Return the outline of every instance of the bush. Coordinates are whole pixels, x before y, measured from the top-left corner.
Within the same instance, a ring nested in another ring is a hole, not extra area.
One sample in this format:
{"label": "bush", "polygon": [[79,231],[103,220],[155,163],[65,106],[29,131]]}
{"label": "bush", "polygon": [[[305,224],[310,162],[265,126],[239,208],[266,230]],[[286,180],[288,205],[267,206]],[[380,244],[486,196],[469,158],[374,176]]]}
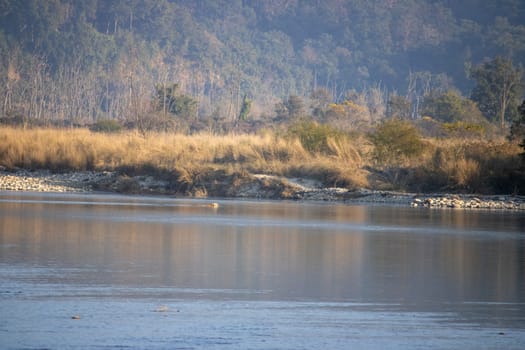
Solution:
{"label": "bush", "polygon": [[329,143],[330,140],[339,140],[343,138],[344,134],[338,130],[330,126],[321,124],[311,121],[301,121],[303,122],[298,122],[290,126],[287,131],[287,138],[297,138],[305,149],[312,153],[318,153],[329,154],[331,150]]}
{"label": "bush", "polygon": [[103,120],[99,120],[89,128],[93,131],[98,132],[106,132],[108,133],[119,132],[122,130],[122,126],[118,121],[114,120],[106,119],[101,119]]}
{"label": "bush", "polygon": [[466,138],[471,137],[475,138],[479,138],[483,137],[485,133],[485,129],[484,125],[462,121],[455,121],[457,122],[443,123],[442,126],[443,130],[448,134],[457,137]]}
{"label": "bush", "polygon": [[407,160],[421,154],[424,148],[424,144],[418,131],[414,125],[410,122],[398,119],[389,119],[384,121],[376,128],[375,132],[369,134],[368,136],[374,147],[372,155],[375,161],[382,164],[391,165],[400,165]]}

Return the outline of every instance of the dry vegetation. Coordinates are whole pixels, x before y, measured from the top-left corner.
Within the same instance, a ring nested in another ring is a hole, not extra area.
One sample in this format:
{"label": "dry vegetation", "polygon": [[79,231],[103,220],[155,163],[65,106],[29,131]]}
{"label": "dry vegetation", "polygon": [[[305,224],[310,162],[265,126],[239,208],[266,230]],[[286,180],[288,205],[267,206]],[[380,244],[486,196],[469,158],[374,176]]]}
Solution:
{"label": "dry vegetation", "polygon": [[516,144],[504,140],[496,141],[478,141],[453,138],[455,139],[426,139],[423,153],[411,160],[410,165],[402,168],[393,168],[394,173],[401,173],[396,180],[389,182],[396,188],[416,192],[439,192],[491,194],[525,194],[525,174],[520,152],[520,147]]}
{"label": "dry vegetation", "polygon": [[49,169],[57,172],[75,170],[118,171],[127,175],[149,174],[173,181],[177,187],[195,188],[200,183],[220,182],[226,180],[244,181],[251,174],[269,174],[287,176],[294,175],[318,179],[331,186],[366,185],[366,178],[360,167],[362,158],[348,139],[340,141],[329,140],[329,154],[321,155],[308,152],[298,140],[275,136],[272,132],[259,135],[225,135],[221,136],[204,133],[190,136],[181,134],[153,133],[143,135],[132,131],[113,134],[97,133],[84,129],[21,129],[0,127],[0,164],[8,169]]}
{"label": "dry vegetation", "polygon": [[397,159],[384,160],[380,164],[374,157],[373,146],[365,135],[337,137],[327,136],[322,150],[312,151],[297,137],[269,132],[257,134],[220,135],[206,134],[186,135],[162,133],[141,134],[131,131],[111,134],[93,132],[86,129],[24,129],[1,127],[0,132],[0,165],[8,169],[49,169],[56,172],[76,170],[117,171],[124,176],[147,174],[167,180],[183,192],[200,191],[206,194],[213,186],[238,185],[249,179],[251,174],[267,174],[317,179],[325,185],[351,188],[362,187],[427,192],[433,191],[495,193],[524,193],[523,172],[519,158],[520,149],[517,145],[506,142],[478,142],[453,139],[444,140],[424,139],[422,145],[422,152],[405,159],[401,162]]}

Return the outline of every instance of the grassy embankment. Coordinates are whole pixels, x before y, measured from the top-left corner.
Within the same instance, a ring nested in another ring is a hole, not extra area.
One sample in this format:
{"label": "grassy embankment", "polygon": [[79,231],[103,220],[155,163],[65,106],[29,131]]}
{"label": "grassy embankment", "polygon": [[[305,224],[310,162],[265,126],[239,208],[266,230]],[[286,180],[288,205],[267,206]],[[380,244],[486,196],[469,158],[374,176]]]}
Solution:
{"label": "grassy embankment", "polygon": [[[250,181],[253,174],[265,174],[316,179],[328,187],[335,186],[351,188],[364,187],[375,189],[426,192],[515,193],[525,193],[523,177],[519,154],[521,150],[517,145],[505,141],[495,142],[468,141],[457,139],[422,139],[421,152],[409,157],[378,161],[374,156],[374,149],[366,135],[327,137],[323,140],[321,148],[312,149],[304,140],[289,135],[280,135],[270,132],[257,135],[230,135],[222,136],[207,134],[187,135],[156,133],[141,135],[132,131],[113,134],[96,133],[85,129],[22,129],[2,127],[0,131],[0,165],[8,169],[47,169],[58,172],[76,170],[117,171],[122,178],[147,174],[169,182],[169,192],[191,195],[230,195],[229,189],[240,186]],[[284,187],[279,195],[286,198],[287,194]],[[133,191],[133,185],[121,190]]]}

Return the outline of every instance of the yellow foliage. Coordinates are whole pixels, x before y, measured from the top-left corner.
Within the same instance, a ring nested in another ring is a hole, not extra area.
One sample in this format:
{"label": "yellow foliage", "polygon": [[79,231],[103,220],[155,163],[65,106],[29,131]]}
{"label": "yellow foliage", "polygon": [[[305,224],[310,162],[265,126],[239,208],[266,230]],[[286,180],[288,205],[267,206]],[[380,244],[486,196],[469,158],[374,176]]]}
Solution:
{"label": "yellow foliage", "polygon": [[330,109],[336,116],[341,117],[358,117],[360,118],[368,114],[368,108],[349,100],[346,100],[339,104],[333,103],[329,104]]}
{"label": "yellow foliage", "polygon": [[343,116],[346,112],[344,106],[340,104],[332,103],[328,105],[330,106],[329,107],[335,114]]}
{"label": "yellow foliage", "polygon": [[357,104],[355,102],[347,100],[346,99],[343,103],[344,106],[349,110],[354,111],[360,113],[364,113],[368,112],[368,111],[367,107]]}

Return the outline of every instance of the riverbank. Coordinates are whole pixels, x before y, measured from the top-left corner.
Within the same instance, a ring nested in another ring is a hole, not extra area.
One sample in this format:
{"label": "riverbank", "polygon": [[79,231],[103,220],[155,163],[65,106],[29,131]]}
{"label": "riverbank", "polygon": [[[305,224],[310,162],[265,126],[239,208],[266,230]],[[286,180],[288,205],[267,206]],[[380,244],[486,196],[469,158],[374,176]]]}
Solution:
{"label": "riverbank", "polygon": [[226,179],[222,182],[212,185],[204,183],[191,192],[182,193],[170,181],[149,176],[129,176],[121,175],[116,172],[99,172],[89,171],[58,173],[47,171],[34,171],[20,170],[12,172],[0,170],[0,191],[68,192],[83,193],[100,191],[118,193],[188,196],[200,198],[207,197],[226,197],[237,198],[302,200],[309,201],[327,201],[353,203],[367,203],[404,205],[416,208],[480,209],[503,210],[525,210],[525,196],[497,195],[485,196],[450,194],[420,194],[362,189],[350,190],[343,188],[330,188],[322,187],[321,183],[314,180],[266,175],[247,175],[242,179]]}

